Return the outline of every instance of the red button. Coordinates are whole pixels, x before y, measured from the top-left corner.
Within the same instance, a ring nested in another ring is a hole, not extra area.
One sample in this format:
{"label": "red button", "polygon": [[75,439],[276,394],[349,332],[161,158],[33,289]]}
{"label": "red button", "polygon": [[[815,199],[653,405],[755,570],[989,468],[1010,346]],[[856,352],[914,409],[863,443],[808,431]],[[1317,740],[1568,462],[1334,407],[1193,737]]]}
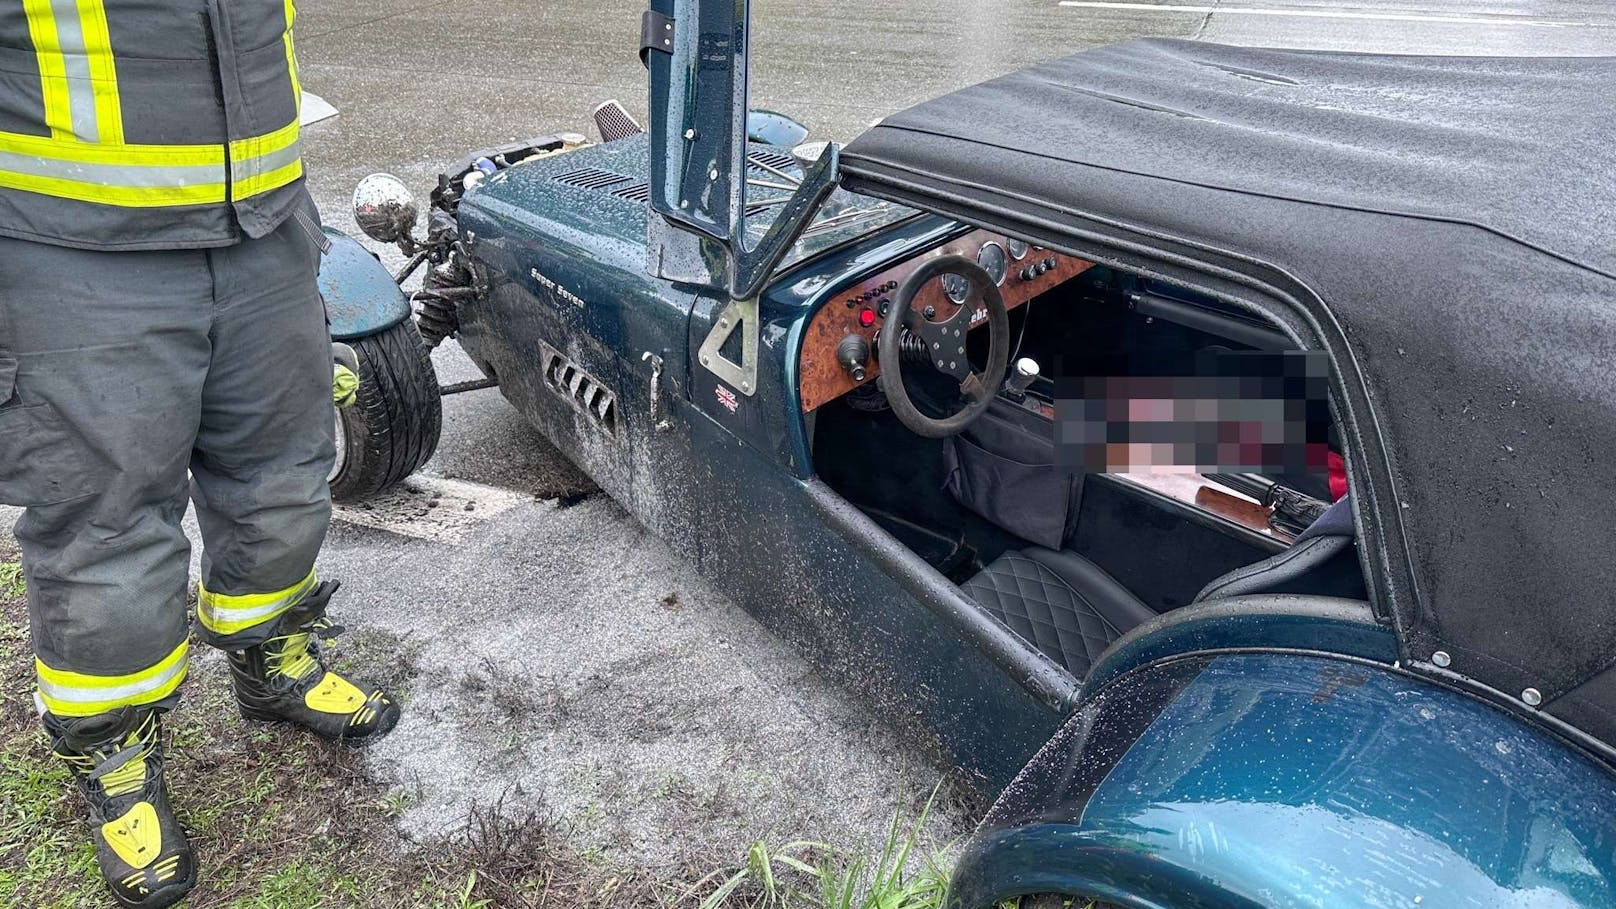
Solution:
{"label": "red button", "polygon": [[868,327],[874,325],[876,318],[876,314],[868,308],[860,309],[858,316],[861,326]]}

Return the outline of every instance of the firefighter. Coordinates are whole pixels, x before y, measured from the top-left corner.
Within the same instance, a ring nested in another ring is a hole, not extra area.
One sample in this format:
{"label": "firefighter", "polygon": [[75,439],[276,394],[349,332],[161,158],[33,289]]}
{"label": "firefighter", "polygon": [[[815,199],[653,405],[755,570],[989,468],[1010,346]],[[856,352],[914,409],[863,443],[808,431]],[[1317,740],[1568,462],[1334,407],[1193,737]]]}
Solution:
{"label": "firefighter", "polygon": [[199,638],[227,653],[239,710],[252,720],[289,721],[339,743],[362,743],[390,731],[400,712],[384,690],[355,683],[325,668],[318,643],[335,584],[318,579],[314,566],[331,514],[327,478],[334,462],[333,394],[352,395],[352,373],[334,367],[315,275],[324,240],[303,179],[291,0],[0,0],[0,502],[25,507],[15,530],[23,551],[42,724],[87,801],[100,868],[118,902],[131,907],[170,906],[193,885],[197,864],[170,807],[164,783],[161,716],[174,705],[187,667],[189,545],[180,525],[188,498],[195,508],[203,545],[196,611]]}

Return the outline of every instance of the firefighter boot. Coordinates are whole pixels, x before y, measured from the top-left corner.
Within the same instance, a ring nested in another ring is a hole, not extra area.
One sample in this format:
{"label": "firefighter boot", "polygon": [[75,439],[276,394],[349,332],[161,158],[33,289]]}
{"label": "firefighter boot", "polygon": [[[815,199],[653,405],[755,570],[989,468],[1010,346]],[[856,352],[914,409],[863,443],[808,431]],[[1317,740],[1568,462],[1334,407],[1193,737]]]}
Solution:
{"label": "firefighter boot", "polygon": [[170,809],[164,781],[159,710],[151,707],[125,707],[109,713],[79,718],[45,715],[44,722],[56,755],[69,765],[79,790],[89,804],[99,868],[120,906],[147,909],[170,906],[182,899],[195,883],[195,861],[191,847]]}
{"label": "firefighter boot", "polygon": [[357,403],[360,383],[359,374],[360,368],[357,353],[351,346],[340,342],[332,342],[333,360],[333,380],[332,384],[333,402],[339,408],[348,408]]}
{"label": "firefighter boot", "polygon": [[320,635],[330,638],[340,631],[324,617],[326,606],[339,585],[334,582],[322,582],[303,601],[278,619],[272,636],[262,644],[228,653],[234,691],[243,717],[256,720],[285,721],[300,725],[331,741],[351,745],[365,744],[387,733],[396,725],[401,711],[382,689],[371,687],[362,688],[325,667],[320,654]]}

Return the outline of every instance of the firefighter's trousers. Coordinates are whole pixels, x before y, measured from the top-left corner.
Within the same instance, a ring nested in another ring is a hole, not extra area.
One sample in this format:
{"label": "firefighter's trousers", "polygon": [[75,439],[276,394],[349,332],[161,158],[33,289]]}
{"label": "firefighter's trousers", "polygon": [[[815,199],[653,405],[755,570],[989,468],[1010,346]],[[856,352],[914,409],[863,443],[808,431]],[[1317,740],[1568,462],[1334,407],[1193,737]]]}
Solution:
{"label": "firefighter's trousers", "polygon": [[235,649],[263,642],[277,618],[314,586],[314,563],[331,515],[327,479],[334,460],[331,350],[316,282],[319,236],[311,211],[303,209],[268,236],[217,249],[104,253],[0,237],[0,503],[26,506],[14,530],[22,548],[40,699],[56,715],[81,716],[173,698],[186,669],[190,548],[181,524],[188,498],[194,504],[203,547],[197,611],[200,636],[214,645]]}

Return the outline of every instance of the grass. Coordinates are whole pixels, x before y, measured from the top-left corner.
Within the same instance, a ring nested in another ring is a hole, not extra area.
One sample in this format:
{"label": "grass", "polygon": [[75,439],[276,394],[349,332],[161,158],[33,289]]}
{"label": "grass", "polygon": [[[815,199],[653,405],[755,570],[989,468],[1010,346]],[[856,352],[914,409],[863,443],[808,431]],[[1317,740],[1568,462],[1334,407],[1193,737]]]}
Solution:
{"label": "grass", "polygon": [[[943,903],[947,871],[941,856],[918,855],[921,820],[906,828],[895,815],[882,852],[872,858],[819,842],[793,842],[775,849],[756,843],[743,858],[693,851],[665,869],[619,865],[604,851],[576,848],[568,824],[537,809],[514,814],[501,803],[474,810],[457,835],[424,844],[405,841],[394,822],[409,798],[370,773],[360,753],[323,744],[294,730],[243,721],[233,708],[223,659],[199,647],[181,705],[165,718],[170,789],[175,809],[199,856],[201,879],[185,905],[193,909],[562,909],[570,907],[696,909],[930,909]],[[11,541],[0,535],[0,691],[0,818],[0,906],[76,909],[112,906],[97,873],[87,817],[66,770],[50,756],[28,693],[34,688],[22,578]],[[401,642],[385,635],[355,634],[346,638],[339,661],[389,685],[407,681],[409,653]],[[686,788],[683,776],[670,772],[658,788],[658,798],[675,798]],[[511,710],[544,709],[544,704],[509,704]]]}
{"label": "grass", "polygon": [[739,904],[748,907],[807,907],[811,909],[941,909],[947,898],[947,861],[940,855],[929,855],[913,863],[920,835],[937,795],[935,790],[913,825],[903,832],[899,813],[894,815],[882,851],[872,864],[864,857],[850,856],[824,843],[799,841],[771,850],[762,840],[753,844],[743,865],[724,878],[700,904],[700,909],[718,909]]}
{"label": "grass", "polygon": [[20,562],[0,562],[0,599],[14,599],[23,597],[25,593],[25,580]]}

